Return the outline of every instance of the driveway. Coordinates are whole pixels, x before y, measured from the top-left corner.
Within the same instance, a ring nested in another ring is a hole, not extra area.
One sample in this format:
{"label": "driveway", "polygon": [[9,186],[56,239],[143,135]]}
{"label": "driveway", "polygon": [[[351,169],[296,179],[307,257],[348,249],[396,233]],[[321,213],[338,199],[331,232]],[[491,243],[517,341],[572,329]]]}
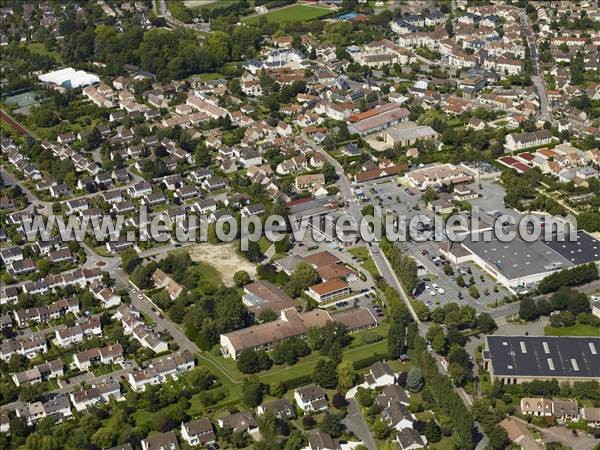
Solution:
{"label": "driveway", "polygon": [[349,398],[348,412],[347,416],[341,422],[360,439],[369,450],[377,450],[378,446],[369,429],[360,411],[360,408],[357,400],[353,398]]}

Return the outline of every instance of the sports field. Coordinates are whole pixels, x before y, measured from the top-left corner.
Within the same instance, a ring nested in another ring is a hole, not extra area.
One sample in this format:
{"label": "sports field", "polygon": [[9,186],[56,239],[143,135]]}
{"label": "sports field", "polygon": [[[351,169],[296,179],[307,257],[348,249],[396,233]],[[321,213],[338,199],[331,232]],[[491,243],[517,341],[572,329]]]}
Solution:
{"label": "sports field", "polygon": [[243,20],[244,23],[249,24],[254,24],[258,23],[260,17],[265,17],[268,22],[278,23],[296,21],[309,21],[321,17],[330,13],[331,9],[308,5],[295,5],[285,7],[260,15],[253,16]]}

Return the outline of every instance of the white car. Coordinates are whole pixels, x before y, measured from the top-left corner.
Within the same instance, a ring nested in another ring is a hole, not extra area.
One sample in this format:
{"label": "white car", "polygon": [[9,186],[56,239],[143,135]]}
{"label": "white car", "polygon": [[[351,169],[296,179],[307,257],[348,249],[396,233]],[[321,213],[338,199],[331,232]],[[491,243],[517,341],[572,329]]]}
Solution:
{"label": "white car", "polygon": [[429,291],[431,296],[435,296],[436,295],[436,291],[434,290],[430,290],[432,291]]}
{"label": "white car", "polygon": [[442,288],[438,288],[437,290],[440,295],[441,295],[445,294],[445,290]]}
{"label": "white car", "polygon": [[435,283],[432,284],[433,289],[438,289],[439,286]]}

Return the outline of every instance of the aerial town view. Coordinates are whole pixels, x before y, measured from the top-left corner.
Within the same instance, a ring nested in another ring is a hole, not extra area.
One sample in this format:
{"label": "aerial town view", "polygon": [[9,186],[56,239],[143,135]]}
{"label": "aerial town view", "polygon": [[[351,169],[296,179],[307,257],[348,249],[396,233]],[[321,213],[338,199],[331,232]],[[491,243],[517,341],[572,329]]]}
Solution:
{"label": "aerial town view", "polygon": [[600,450],[600,0],[0,0],[0,450],[187,450],[195,448],[273,450]]}

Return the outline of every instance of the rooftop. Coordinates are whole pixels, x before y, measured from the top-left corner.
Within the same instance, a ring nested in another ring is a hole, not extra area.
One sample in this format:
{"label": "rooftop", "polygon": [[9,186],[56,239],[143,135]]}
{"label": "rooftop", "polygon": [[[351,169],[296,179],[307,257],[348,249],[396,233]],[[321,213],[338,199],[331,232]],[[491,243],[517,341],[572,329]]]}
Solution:
{"label": "rooftop", "polygon": [[494,376],[545,377],[562,377],[600,379],[600,338],[588,337],[559,337],[537,336],[486,336],[487,350],[484,358],[491,360]]}

